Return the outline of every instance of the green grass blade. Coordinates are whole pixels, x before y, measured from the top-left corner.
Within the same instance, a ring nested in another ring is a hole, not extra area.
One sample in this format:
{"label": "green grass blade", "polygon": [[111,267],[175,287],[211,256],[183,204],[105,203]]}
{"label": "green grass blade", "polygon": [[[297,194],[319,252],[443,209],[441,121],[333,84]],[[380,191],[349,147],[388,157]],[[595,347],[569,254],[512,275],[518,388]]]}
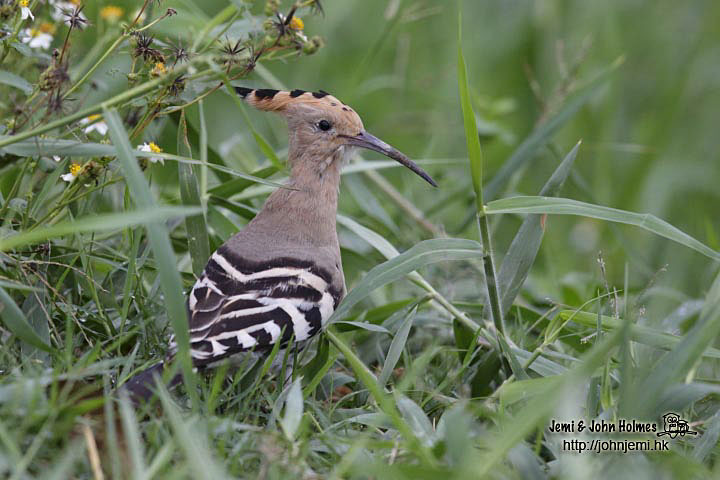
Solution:
{"label": "green grass blade", "polygon": [[33,86],[26,80],[18,75],[4,70],[0,70],[0,84],[5,84],[17,88],[21,90],[26,94],[30,94],[33,90]]}
{"label": "green grass blade", "polygon": [[[669,350],[677,346],[683,339],[683,337],[670,334],[644,325],[634,324],[631,323],[628,327],[629,338],[634,341],[643,344]],[[560,318],[566,321],[571,321],[585,327],[595,328],[597,324],[597,314],[588,312],[571,310],[561,310],[558,314]],[[601,328],[605,331],[613,331],[623,328],[624,320],[609,316],[601,315]],[[709,347],[703,352],[703,356],[710,358],[720,359],[720,349]]]}
{"label": "green grass blade", "polygon": [[[23,157],[35,157],[56,155],[66,157],[112,157],[117,156],[117,149],[112,145],[89,142],[85,143],[67,139],[33,137],[29,139],[20,141],[0,149],[0,155],[7,153]],[[188,157],[166,153],[144,152],[136,150],[134,156],[144,158],[160,158],[184,164],[202,166],[245,180],[251,184],[257,183],[273,187],[283,187],[282,184],[266,180],[262,178],[240,172],[228,167],[214,163],[208,163]],[[0,135],[0,139],[12,137]],[[278,170],[274,167],[273,172]]]}
{"label": "green grass blade", "polygon": [[383,367],[378,379],[380,387],[383,388],[387,383],[401,356],[406,344],[417,310],[417,305],[416,305],[408,311],[403,322],[393,338],[387,353]]}
{"label": "green grass blade", "polygon": [[434,460],[431,454],[413,433],[411,428],[400,415],[393,401],[383,390],[379,385],[377,379],[368,368],[339,336],[330,329],[325,333],[329,339],[342,354],[354,372],[358,379],[369,391],[384,413],[388,415],[399,432],[403,436],[410,446],[427,464],[434,465]]}
{"label": "green grass blade", "polygon": [[[168,229],[164,223],[147,223],[148,238],[157,263],[159,278],[164,297],[168,317],[172,325],[178,349],[177,357],[180,362],[186,387],[194,404],[198,405],[193,369],[189,351],[189,333],[182,282],[177,267],[177,260],[170,241]],[[154,208],[156,204],[149,187],[138,165],[134,150],[131,146],[117,111],[105,109],[103,115],[108,125],[111,139],[118,151],[118,158],[134,201],[139,208]]]}
{"label": "green grass blade", "polygon": [[510,349],[505,334],[505,325],[503,312],[501,306],[500,289],[496,272],[489,223],[488,219],[484,213],[482,176],[483,164],[483,159],[475,117],[470,98],[466,67],[462,49],[461,34],[462,17],[460,12],[458,18],[458,83],[462,107],[466,141],[471,169],[471,178],[475,194],[476,210],[479,232],[483,251],[480,256],[482,261],[486,288],[493,322],[497,333],[498,343],[502,351],[507,358],[516,375],[520,378],[525,378],[526,374]]}
{"label": "green grass blade", "polygon": [[479,213],[482,211],[483,201],[483,158],[475,116],[472,106],[469,90],[466,65],[463,53],[461,39],[461,15],[459,12],[458,19],[458,63],[457,68],[458,82],[468,154],[471,170],[471,176],[473,188],[476,196],[476,207]]}
{"label": "green grass blade", "polygon": [[[196,215],[189,215],[185,217],[186,228],[188,233],[187,237],[188,249],[192,262],[193,273],[199,278],[210,256],[210,251],[208,235],[208,230],[204,214],[202,211]],[[181,163],[178,168],[180,192],[183,205],[202,207],[199,188],[193,165]],[[180,116],[180,124],[178,129],[177,146],[178,154],[188,157],[192,157],[192,152],[187,135],[187,127],[183,110]]]}
{"label": "green grass blade", "polygon": [[295,440],[303,415],[303,398],[301,386],[301,378],[299,377],[289,386],[285,397],[284,406],[284,413],[280,421],[281,427],[287,438],[291,441]]}
{"label": "green grass blade", "polygon": [[704,461],[707,457],[716,447],[720,438],[720,411],[716,411],[715,413],[705,425],[705,433],[698,440],[695,444],[692,454],[693,457],[700,462]]}
{"label": "green grass blade", "polygon": [[720,261],[720,254],[672,225],[651,214],[640,214],[565,198],[557,198],[537,196],[519,196],[489,202],[486,208],[486,214],[516,213],[577,215],[637,226],[651,232],[697,251],[715,260]]}
{"label": "green grass blade", "polygon": [[141,436],[136,416],[131,402],[126,396],[122,396],[119,400],[120,412],[124,433],[125,444],[127,448],[129,458],[132,468],[132,478],[144,478],[145,466]]}
{"label": "green grass blade", "polygon": [[[208,191],[209,194],[223,197],[230,197],[239,193],[258,182],[252,181],[245,178],[237,177],[212,187]],[[259,169],[253,172],[253,178],[263,180],[272,175],[278,171],[274,166],[270,166]]]}
{"label": "green grass blade", "polygon": [[[44,344],[50,345],[50,322],[49,315],[44,309],[44,305],[49,301],[44,290],[40,292],[33,292],[29,293],[22,305],[22,309],[28,322],[35,333],[42,339]],[[47,367],[51,366],[49,356],[45,349],[41,349],[29,344],[23,344],[21,347],[21,353],[24,358],[31,359],[41,365]]]}
{"label": "green grass blade", "polygon": [[41,338],[34,330],[23,313],[7,292],[0,286],[0,317],[7,328],[15,335],[26,343],[44,351],[51,352],[55,350]]}
{"label": "green grass blade", "polygon": [[639,387],[635,401],[630,405],[625,406],[631,415],[645,415],[656,410],[661,395],[667,386],[682,380],[708,347],[720,333],[720,273],[718,273],[710,290],[707,295],[705,304],[697,322],[677,346],[662,357]]}
{"label": "green grass blade", "polygon": [[405,252],[373,268],[363,278],[350,292],[343,300],[331,317],[329,323],[340,320],[344,317],[355,304],[362,300],[373,291],[388,283],[395,281],[416,270],[429,264],[443,261],[476,259],[481,253],[481,247],[476,241],[461,239],[432,239],[420,242]]}
{"label": "green grass blade", "polygon": [[161,382],[157,382],[157,388],[159,397],[166,415],[174,434],[173,437],[186,459],[188,466],[193,478],[202,479],[211,479],[230,478],[220,463],[216,461],[208,445],[206,434],[193,427],[191,423],[183,419],[177,408],[173,403],[165,387]]}
{"label": "green grass blade", "polygon": [[384,237],[376,232],[361,225],[351,218],[341,214],[337,214],[337,221],[363,239],[369,244],[379,251],[382,255],[389,259],[396,257],[399,253],[397,249]]}
{"label": "green grass blade", "polygon": [[165,206],[159,207],[154,206],[146,209],[122,213],[105,214],[83,217],[73,221],[61,222],[55,225],[47,227],[42,227],[12,236],[0,239],[0,251],[6,251],[21,246],[33,244],[49,239],[78,233],[120,230],[132,226],[142,224],[148,225],[164,221],[171,218],[194,214],[202,210],[189,208]]}
{"label": "green grass blade", "polygon": [[544,428],[546,419],[558,405],[558,400],[566,393],[568,387],[575,388],[605,362],[609,354],[619,343],[621,336],[619,331],[605,338],[584,355],[580,364],[566,374],[561,376],[552,377],[533,400],[533,408],[524,408],[512,415],[507,415],[498,424],[496,432],[492,435],[493,443],[481,455],[478,463],[481,467],[477,473],[478,477],[489,475],[506,456],[510,450],[538,428]]}
{"label": "green grass blade", "polygon": [[[523,222],[512,242],[501,264],[498,276],[499,287],[501,294],[501,306],[503,314],[507,314],[522,286],[534,262],[540,247],[544,231],[540,215],[529,215]],[[570,172],[576,157],[580,143],[579,141],[561,163],[540,191],[540,196],[553,196],[557,195],[562,185]]]}

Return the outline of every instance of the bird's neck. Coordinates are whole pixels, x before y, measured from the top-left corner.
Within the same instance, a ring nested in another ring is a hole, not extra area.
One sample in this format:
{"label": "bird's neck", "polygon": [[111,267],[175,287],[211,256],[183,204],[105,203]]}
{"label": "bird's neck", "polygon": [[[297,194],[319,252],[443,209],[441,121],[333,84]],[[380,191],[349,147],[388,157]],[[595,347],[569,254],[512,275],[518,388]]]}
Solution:
{"label": "bird's neck", "polygon": [[279,234],[288,241],[315,246],[326,246],[337,245],[336,219],[339,183],[342,163],[341,152],[324,159],[294,157],[291,151],[290,160],[292,167],[288,188],[281,188],[272,193],[254,221],[271,224],[282,230]]}

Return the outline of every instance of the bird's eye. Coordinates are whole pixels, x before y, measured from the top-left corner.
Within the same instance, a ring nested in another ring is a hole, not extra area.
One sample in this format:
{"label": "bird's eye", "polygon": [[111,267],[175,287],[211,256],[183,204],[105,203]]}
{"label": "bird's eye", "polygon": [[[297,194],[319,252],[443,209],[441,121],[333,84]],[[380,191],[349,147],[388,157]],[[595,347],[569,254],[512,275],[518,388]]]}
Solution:
{"label": "bird's eye", "polygon": [[331,128],[331,124],[326,120],[321,120],[318,124],[318,126],[321,130],[326,131],[327,131]]}

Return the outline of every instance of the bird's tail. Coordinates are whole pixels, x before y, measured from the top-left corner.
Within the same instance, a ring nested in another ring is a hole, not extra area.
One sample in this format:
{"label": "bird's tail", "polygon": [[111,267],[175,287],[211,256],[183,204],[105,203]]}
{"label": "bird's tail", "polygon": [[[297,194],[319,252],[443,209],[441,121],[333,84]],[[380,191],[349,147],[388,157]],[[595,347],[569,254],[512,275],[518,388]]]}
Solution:
{"label": "bird's tail", "polygon": [[[135,375],[131,378],[120,388],[120,392],[125,392],[136,406],[137,405],[144,403],[154,396],[157,386],[157,378],[162,382],[163,374],[166,366],[165,362],[161,362]],[[167,388],[172,388],[182,380],[182,375],[179,373],[173,376],[166,384]]]}

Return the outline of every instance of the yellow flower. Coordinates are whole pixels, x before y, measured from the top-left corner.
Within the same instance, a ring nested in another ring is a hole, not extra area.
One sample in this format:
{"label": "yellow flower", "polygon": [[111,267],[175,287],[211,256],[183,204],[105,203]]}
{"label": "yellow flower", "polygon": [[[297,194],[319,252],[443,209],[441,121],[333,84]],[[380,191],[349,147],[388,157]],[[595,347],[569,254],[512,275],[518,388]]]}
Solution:
{"label": "yellow flower", "polygon": [[20,6],[24,8],[27,8],[29,5],[29,0],[20,0]]}
{"label": "yellow flower", "polygon": [[56,30],[56,26],[54,24],[45,21],[45,22],[40,23],[36,30],[39,32],[50,34],[54,34]]}
{"label": "yellow flower", "polygon": [[299,17],[295,16],[294,15],[290,22],[289,26],[291,29],[298,30],[303,30],[304,28],[304,24],[303,20]]}
{"label": "yellow flower", "polygon": [[[145,143],[137,147],[139,151],[150,153],[161,153],[164,151],[154,142],[148,142],[150,143]],[[155,157],[151,156],[147,159],[152,163],[159,163],[164,165],[164,161],[162,157]]]}
{"label": "yellow flower", "polygon": [[72,163],[69,169],[69,173],[61,175],[61,179],[66,182],[71,183],[75,180],[83,170],[83,166],[77,163]]}
{"label": "yellow flower", "polygon": [[103,19],[113,23],[117,22],[124,14],[124,10],[118,6],[111,5],[104,7],[100,10],[100,15]]}
{"label": "yellow flower", "polygon": [[167,70],[166,69],[165,64],[162,62],[157,62],[151,72],[151,75],[156,76],[160,76],[165,74]]}

